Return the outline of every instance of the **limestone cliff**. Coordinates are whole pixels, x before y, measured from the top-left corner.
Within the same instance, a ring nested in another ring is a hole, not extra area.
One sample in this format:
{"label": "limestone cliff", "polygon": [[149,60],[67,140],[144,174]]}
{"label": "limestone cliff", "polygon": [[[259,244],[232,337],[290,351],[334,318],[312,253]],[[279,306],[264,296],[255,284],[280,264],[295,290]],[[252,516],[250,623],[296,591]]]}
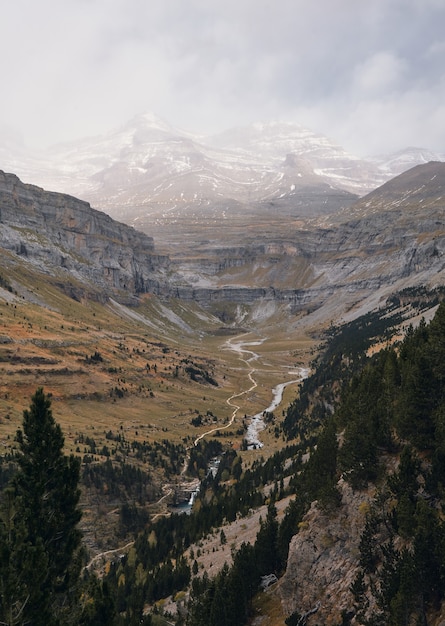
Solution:
{"label": "limestone cliff", "polygon": [[291,312],[326,308],[326,319],[337,318],[366,300],[374,307],[396,290],[415,285],[435,286],[443,282],[445,275],[445,230],[443,190],[445,183],[445,163],[431,163],[404,174],[343,212],[321,220],[294,223],[279,234],[264,232],[252,239],[243,231],[222,242],[193,240],[189,251],[174,258],[156,254],[152,237],[116,221],[85,203],[70,196],[47,192],[37,187],[23,184],[15,175],[0,173],[0,247],[12,252],[14,258],[23,260],[48,273],[66,278],[68,274],[107,293],[111,289],[128,295],[149,292],[162,297],[175,297],[209,306],[221,302],[250,305],[272,301],[289,308]]}
{"label": "limestone cliff", "polygon": [[156,255],[152,238],[112,219],[104,213],[92,209],[89,204],[68,195],[48,192],[38,187],[24,184],[14,175],[0,171],[0,245],[44,272],[63,277],[68,272],[80,280],[101,289],[122,290],[132,293],[149,291],[154,281],[169,265],[168,257]]}
{"label": "limestone cliff", "polygon": [[393,292],[411,286],[428,285],[432,287],[442,284],[445,278],[445,163],[429,163],[404,174],[364,198],[342,213],[326,218],[289,224],[286,230],[258,233],[255,239],[246,232],[236,235],[224,245],[195,245],[193,253],[175,259],[177,270],[184,278],[187,288],[181,290],[181,297],[195,299],[205,304],[218,300],[252,303],[260,299],[286,303],[294,310],[322,308],[336,294],[336,307],[346,310],[368,298],[373,300],[375,306]]}

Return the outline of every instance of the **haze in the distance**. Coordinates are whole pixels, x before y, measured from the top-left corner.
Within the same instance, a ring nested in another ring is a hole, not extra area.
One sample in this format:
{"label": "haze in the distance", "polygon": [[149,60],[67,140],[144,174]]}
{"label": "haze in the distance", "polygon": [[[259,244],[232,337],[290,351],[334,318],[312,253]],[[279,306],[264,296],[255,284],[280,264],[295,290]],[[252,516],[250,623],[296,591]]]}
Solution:
{"label": "haze in the distance", "polygon": [[396,150],[410,145],[445,151],[445,2],[441,0],[320,0],[310,3],[305,0],[226,0],[220,3],[213,0],[39,0],[15,0],[4,5],[0,22],[0,48],[2,87],[0,102],[0,141],[20,141],[34,149],[110,131],[140,113],[151,110],[177,127],[197,132],[210,133],[258,121],[279,120],[295,122],[324,134],[360,156]]}

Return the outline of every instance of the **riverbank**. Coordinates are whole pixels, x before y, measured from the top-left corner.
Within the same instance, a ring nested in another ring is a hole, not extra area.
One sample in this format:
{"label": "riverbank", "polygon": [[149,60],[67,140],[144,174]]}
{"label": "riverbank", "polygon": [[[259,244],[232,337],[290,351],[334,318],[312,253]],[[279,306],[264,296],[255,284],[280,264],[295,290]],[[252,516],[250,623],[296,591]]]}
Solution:
{"label": "riverbank", "polygon": [[298,378],[293,379],[279,384],[272,389],[272,393],[273,399],[271,403],[265,410],[258,413],[249,418],[250,422],[246,432],[245,439],[248,449],[263,448],[263,443],[260,438],[260,434],[264,429],[266,425],[264,420],[265,414],[273,412],[281,404],[285,388],[290,385],[300,383],[309,375],[309,368],[299,368],[293,374],[298,374]]}
{"label": "riverbank", "polygon": [[[260,433],[265,429],[264,414],[272,412],[282,403],[284,389],[291,385],[300,383],[309,373],[309,369],[304,367],[299,367],[292,370],[287,369],[283,370],[283,377],[292,375],[297,376],[289,380],[279,383],[271,390],[272,396],[272,400],[268,407],[256,413],[252,416],[247,415],[249,424],[244,438],[247,444],[248,449],[253,449],[262,448],[264,445],[260,438]],[[240,359],[249,369],[247,377],[251,384],[248,388],[238,393],[231,396],[227,401],[230,406],[234,407],[234,411],[229,425],[231,425],[241,407],[232,401],[251,392],[258,387],[258,382],[256,374],[260,366],[259,362],[261,355],[250,348],[262,345],[267,339],[266,337],[256,340],[242,340],[243,335],[233,338],[231,338],[225,342],[224,349],[230,349],[238,354]],[[257,364],[254,368],[251,364]]]}

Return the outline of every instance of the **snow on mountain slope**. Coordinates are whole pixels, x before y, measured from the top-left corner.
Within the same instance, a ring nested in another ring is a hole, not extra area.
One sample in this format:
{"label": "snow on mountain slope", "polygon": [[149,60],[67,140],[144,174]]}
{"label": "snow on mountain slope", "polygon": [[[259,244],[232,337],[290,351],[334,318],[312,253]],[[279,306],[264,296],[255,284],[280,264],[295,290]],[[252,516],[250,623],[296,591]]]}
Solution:
{"label": "snow on mountain slope", "polygon": [[445,161],[445,154],[440,154],[422,148],[410,147],[399,151],[390,155],[384,155],[372,157],[369,159],[377,164],[380,170],[388,173],[392,178],[400,174],[417,165],[425,164],[431,162]]}
{"label": "snow on mountain slope", "polygon": [[343,148],[324,136],[295,124],[275,122],[264,124],[254,124],[248,127],[233,129],[209,138],[209,143],[220,147],[229,148],[237,152],[248,152],[254,154],[260,154],[263,158],[275,163],[278,168],[284,156],[289,155],[304,159],[311,167],[314,174],[333,186],[361,195],[381,184],[386,179],[374,163],[365,161],[346,152]]}
{"label": "snow on mountain slope", "polygon": [[411,149],[389,157],[364,160],[350,154],[327,138],[295,124],[278,122],[260,123],[207,137],[196,135],[174,128],[150,112],[136,117],[120,128],[102,136],[53,147],[43,154],[30,156],[23,151],[14,151],[6,146],[0,153],[0,168],[18,174],[22,179],[55,191],[60,191],[85,199],[119,219],[135,220],[141,214],[154,216],[193,210],[205,211],[231,207],[235,210],[271,202],[287,210],[328,212],[353,199],[349,194],[364,195],[402,171],[427,159],[441,160],[440,155]]}

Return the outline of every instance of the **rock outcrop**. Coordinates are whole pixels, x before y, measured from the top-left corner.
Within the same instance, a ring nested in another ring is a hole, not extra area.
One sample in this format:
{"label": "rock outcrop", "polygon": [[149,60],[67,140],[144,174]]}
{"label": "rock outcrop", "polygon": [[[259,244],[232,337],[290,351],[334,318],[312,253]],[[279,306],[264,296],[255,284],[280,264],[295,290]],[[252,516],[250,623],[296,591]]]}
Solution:
{"label": "rock outcrop", "polygon": [[431,163],[416,168],[374,192],[340,215],[335,215],[329,220],[314,220],[306,222],[303,227],[291,226],[278,237],[276,233],[260,234],[257,241],[246,241],[246,245],[201,245],[192,254],[175,259],[176,271],[185,278],[178,295],[185,299],[195,299],[204,304],[220,301],[228,301],[249,303],[272,300],[288,304],[293,311],[321,308],[336,292],[339,309],[344,302],[346,308],[372,296],[375,305],[394,291],[413,286],[426,285],[433,287],[442,284],[445,279],[445,163]]}
{"label": "rock outcrop", "polygon": [[322,623],[326,626],[332,626],[342,623],[342,613],[353,611],[353,598],[350,587],[354,580],[359,566],[359,548],[360,536],[363,528],[370,495],[363,492],[354,493],[347,483],[340,481],[339,486],[343,498],[339,509],[330,514],[322,513],[315,501],[300,525],[300,531],[291,540],[286,571],[279,584],[277,592],[280,596],[284,610],[287,615],[309,613],[314,607],[318,607],[317,612],[307,616],[306,626]]}
{"label": "rock outcrop", "polygon": [[169,257],[156,255],[152,238],[112,219],[104,213],[92,209],[89,204],[68,195],[48,192],[38,187],[24,184],[14,174],[6,174],[0,171],[0,243],[2,248],[12,252],[44,272],[63,277],[68,272],[81,281],[106,290],[121,290],[133,293],[151,291],[154,274],[158,280],[160,274],[169,268]]}

